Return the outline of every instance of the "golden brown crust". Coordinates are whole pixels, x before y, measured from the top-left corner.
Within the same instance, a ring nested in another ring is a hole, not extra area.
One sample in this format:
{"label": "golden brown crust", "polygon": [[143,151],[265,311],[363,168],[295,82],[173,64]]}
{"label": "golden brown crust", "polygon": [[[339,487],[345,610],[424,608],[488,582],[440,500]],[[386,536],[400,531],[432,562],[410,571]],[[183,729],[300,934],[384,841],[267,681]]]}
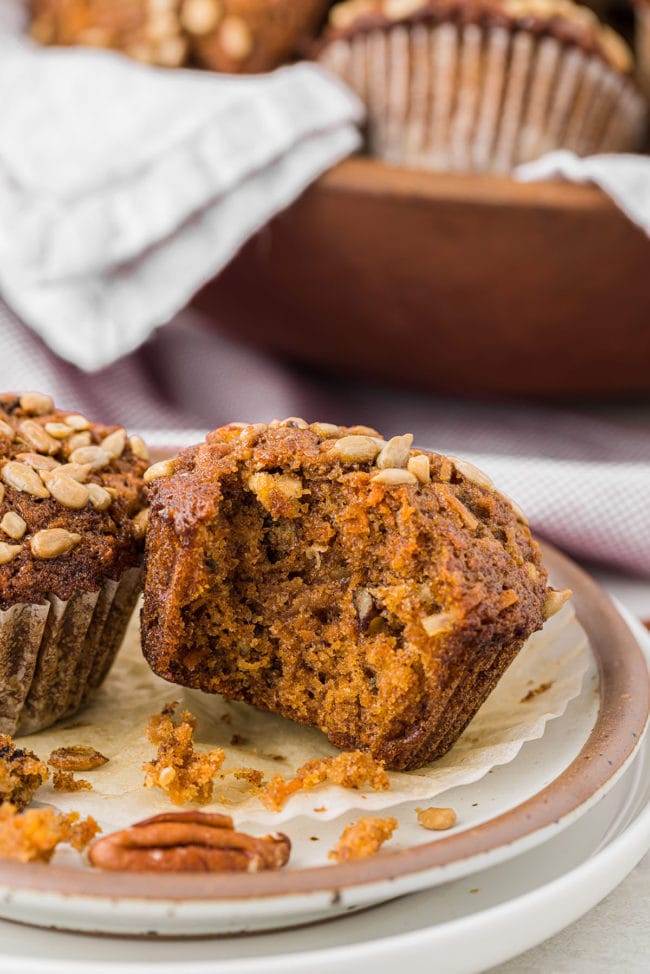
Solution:
{"label": "golden brown crust", "polygon": [[65,601],[76,591],[96,591],[105,579],[119,579],[125,570],[140,563],[142,546],[133,520],[146,504],[142,475],[148,463],[133,450],[142,451],[137,441],[131,442],[120,427],[91,423],[73,411],[57,410],[48,398],[36,394],[5,394],[0,397],[0,611],[19,603],[41,602],[47,592]]}
{"label": "golden brown crust", "polygon": [[319,52],[329,42],[364,31],[389,28],[396,23],[446,22],[477,23],[485,27],[500,26],[553,37],[562,43],[580,47],[587,52],[596,54],[621,74],[631,74],[633,70],[633,58],[630,50],[621,37],[601,22],[590,9],[567,0],[347,0],[331,9],[329,27],[318,47]]}
{"label": "golden brown crust", "polygon": [[[146,557],[147,580],[142,622],[143,651],[153,669],[167,680],[250,702],[300,722],[319,726],[341,750],[365,750],[392,768],[417,768],[449,748],[531,633],[543,625],[547,588],[539,548],[511,505],[474,467],[430,452],[404,450],[404,437],[384,442],[348,429],[324,435],[317,423],[217,429],[204,443],[185,451],[150,488],[152,505]],[[427,458],[429,479],[407,469],[418,455]],[[401,467],[381,466],[387,461],[404,463]]]}

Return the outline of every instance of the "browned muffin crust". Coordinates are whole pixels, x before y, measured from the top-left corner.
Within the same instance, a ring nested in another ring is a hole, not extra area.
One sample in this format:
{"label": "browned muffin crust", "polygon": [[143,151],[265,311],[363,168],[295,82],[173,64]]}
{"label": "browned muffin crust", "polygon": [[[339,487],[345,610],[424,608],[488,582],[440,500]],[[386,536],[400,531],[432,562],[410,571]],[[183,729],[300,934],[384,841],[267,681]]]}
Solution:
{"label": "browned muffin crust", "polygon": [[19,603],[40,602],[45,593],[53,593],[65,601],[77,590],[94,591],[104,578],[118,579],[127,568],[138,565],[142,556],[142,525],[137,517],[147,504],[142,476],[147,466],[146,448],[139,438],[129,438],[120,427],[91,423],[73,411],[56,410],[48,396],[13,393],[0,395],[0,610]]}
{"label": "browned muffin crust", "polygon": [[146,580],[142,633],[144,654],[155,672],[172,682],[226,695],[321,728],[338,748],[366,750],[392,768],[415,769],[449,749],[531,633],[541,628],[550,603],[539,549],[521,515],[479,470],[457,459],[410,449],[412,436],[396,437],[386,444],[374,431],[289,420],[282,424],[225,427],[209,435],[207,441],[150,470],[152,504],[146,554]]}
{"label": "browned muffin crust", "polygon": [[397,23],[438,23],[477,24],[483,27],[506,27],[513,31],[522,30],[538,36],[549,36],[564,44],[578,46],[587,53],[596,55],[622,74],[631,75],[634,68],[632,54],[623,39],[610,28],[602,23],[590,9],[569,0],[349,0],[332,8],[328,29],[315,47],[315,53],[319,52],[330,42],[359,33],[380,29],[387,30]]}

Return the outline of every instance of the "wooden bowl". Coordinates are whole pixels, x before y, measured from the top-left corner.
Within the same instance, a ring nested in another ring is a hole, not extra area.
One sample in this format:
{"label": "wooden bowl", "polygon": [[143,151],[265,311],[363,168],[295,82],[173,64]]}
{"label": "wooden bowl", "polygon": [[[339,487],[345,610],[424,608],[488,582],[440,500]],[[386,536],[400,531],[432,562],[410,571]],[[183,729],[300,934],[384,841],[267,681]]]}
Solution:
{"label": "wooden bowl", "polygon": [[622,397],[650,392],[650,242],[598,188],[558,183],[519,184],[508,178],[405,171],[365,158],[353,158],[333,169],[245,246],[228,268],[196,297],[196,305],[210,313],[216,327],[288,358],[337,373],[374,378],[443,394],[546,398]]}

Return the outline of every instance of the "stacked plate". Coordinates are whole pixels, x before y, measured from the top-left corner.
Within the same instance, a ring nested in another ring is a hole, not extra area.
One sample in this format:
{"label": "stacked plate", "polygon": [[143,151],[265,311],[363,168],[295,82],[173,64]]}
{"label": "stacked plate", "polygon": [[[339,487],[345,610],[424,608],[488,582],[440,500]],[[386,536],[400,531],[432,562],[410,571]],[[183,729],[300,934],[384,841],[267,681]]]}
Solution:
{"label": "stacked plate", "polygon": [[[315,974],[367,967],[380,974],[409,965],[414,972],[435,966],[446,973],[480,971],[517,954],[559,931],[597,903],[635,866],[650,845],[650,750],[643,740],[648,717],[649,689],[643,630],[621,614],[602,590],[573,564],[547,548],[545,556],[554,586],[573,588],[577,615],[588,636],[593,661],[578,698],[509,764],[495,769],[480,782],[445,793],[444,803],[462,811],[459,828],[432,841],[413,843],[361,863],[317,868],[307,862],[281,874],[230,877],[156,876],[106,875],[71,866],[40,867],[0,862],[0,917],[40,926],[88,932],[183,937],[239,932],[239,936],[204,941],[99,940],[30,929],[0,921],[0,969],[25,972],[127,974],[154,969],[159,974],[311,972]],[[335,923],[312,922],[336,917]]]}

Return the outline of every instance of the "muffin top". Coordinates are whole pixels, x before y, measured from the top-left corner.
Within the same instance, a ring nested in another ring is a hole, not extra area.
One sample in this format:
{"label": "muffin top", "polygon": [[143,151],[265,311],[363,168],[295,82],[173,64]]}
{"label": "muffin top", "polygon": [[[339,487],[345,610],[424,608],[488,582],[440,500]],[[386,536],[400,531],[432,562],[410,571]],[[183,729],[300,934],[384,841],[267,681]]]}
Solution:
{"label": "muffin top", "polygon": [[19,603],[40,602],[47,592],[66,600],[76,590],[93,591],[107,578],[118,579],[124,570],[140,563],[146,516],[143,475],[148,459],[146,447],[140,437],[128,437],[124,428],[93,423],[77,412],[57,410],[49,397],[38,393],[0,394],[0,611]]}
{"label": "muffin top", "polygon": [[426,21],[477,23],[487,26],[503,25],[512,28],[555,37],[560,43],[573,44],[599,56],[615,70],[623,74],[631,74],[635,65],[629,47],[617,33],[601,22],[591,9],[568,0],[345,0],[330,11],[326,42],[361,31],[390,27],[396,23]]}

